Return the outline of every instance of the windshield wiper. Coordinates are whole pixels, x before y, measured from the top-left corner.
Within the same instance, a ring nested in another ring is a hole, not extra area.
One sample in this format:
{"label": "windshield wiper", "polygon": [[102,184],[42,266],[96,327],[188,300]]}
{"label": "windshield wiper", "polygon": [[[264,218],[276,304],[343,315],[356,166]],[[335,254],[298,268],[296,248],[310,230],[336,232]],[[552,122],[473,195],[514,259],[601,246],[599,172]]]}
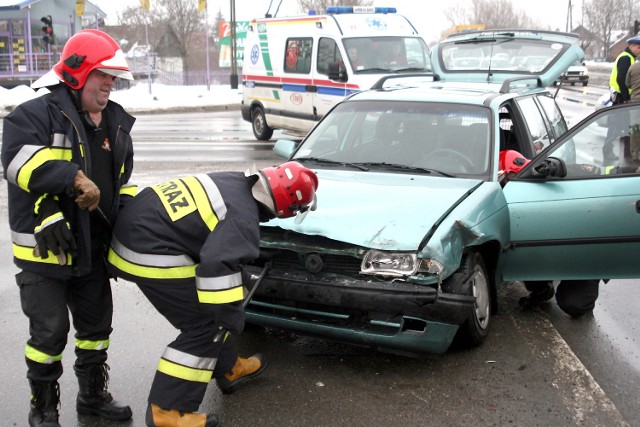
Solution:
{"label": "windshield wiper", "polygon": [[373,67],[375,68],[366,68],[354,70],[357,72],[360,73],[396,73],[396,70],[391,69],[387,68],[377,68]]}
{"label": "windshield wiper", "polygon": [[436,173],[446,177],[450,177],[454,178],[457,176],[435,169],[412,166],[402,164],[382,162],[364,162],[359,164],[363,165],[372,166],[379,166],[397,169],[403,170],[418,171],[428,173]]}
{"label": "windshield wiper", "polygon": [[320,163],[336,165],[340,165],[344,167],[348,166],[357,168],[363,171],[368,171],[369,169],[361,164],[346,162],[337,161],[324,158],[312,157],[299,157],[291,160],[298,161],[308,161]]}
{"label": "windshield wiper", "polygon": [[397,72],[404,72],[423,71],[433,71],[425,67],[409,67],[407,68],[403,68],[394,70]]}

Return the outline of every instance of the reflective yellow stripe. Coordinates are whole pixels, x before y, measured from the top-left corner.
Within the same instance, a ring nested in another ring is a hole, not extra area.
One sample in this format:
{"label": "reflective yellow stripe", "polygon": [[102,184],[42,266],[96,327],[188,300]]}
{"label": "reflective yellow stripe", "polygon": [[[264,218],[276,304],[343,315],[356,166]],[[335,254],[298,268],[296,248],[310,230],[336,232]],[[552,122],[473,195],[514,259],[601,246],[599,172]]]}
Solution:
{"label": "reflective yellow stripe", "polygon": [[58,221],[63,221],[64,217],[61,212],[57,211],[59,212],[54,213],[54,214],[47,217],[38,225],[34,228],[35,233],[39,232],[41,229]]}
{"label": "reflective yellow stripe", "polygon": [[33,172],[48,161],[57,160],[50,149],[45,148],[36,152],[34,156],[24,163],[20,169],[16,181],[19,187],[26,191],[29,191],[29,183]]}
{"label": "reflective yellow stripe", "polygon": [[170,218],[174,222],[195,211],[197,208],[196,204],[187,187],[182,180],[172,180],[159,185],[155,185],[151,187],[159,197],[163,204]]}
{"label": "reflective yellow stripe", "polygon": [[179,279],[195,277],[195,273],[196,265],[195,265],[161,268],[162,267],[153,267],[137,265],[126,260],[121,257],[111,248],[108,255],[108,261],[114,266],[120,270],[127,273],[141,278],[162,279]]}
{"label": "reflective yellow stripe", "polygon": [[132,197],[136,196],[138,191],[138,187],[136,186],[122,186],[120,190],[120,195],[127,195]]}
{"label": "reflective yellow stripe", "polygon": [[60,160],[71,161],[72,159],[72,150],[69,148],[58,148],[52,147],[51,150],[51,154],[54,159]]}
{"label": "reflective yellow stripe", "polygon": [[244,297],[244,293],[243,286],[239,286],[234,288],[226,290],[218,291],[207,291],[199,290],[197,291],[199,302],[203,303],[212,304],[222,304],[235,302],[242,301]]}
{"label": "reflective yellow stripe", "polygon": [[160,359],[157,370],[167,375],[177,378],[189,381],[205,383],[211,382],[212,374],[212,370],[202,370],[180,365],[164,359]]}
{"label": "reflective yellow stripe", "polygon": [[214,229],[218,223],[218,219],[211,206],[209,198],[202,185],[196,178],[192,176],[183,180],[190,190],[194,198],[200,215],[211,232]]}
{"label": "reflective yellow stripe", "polygon": [[30,360],[43,364],[52,364],[55,362],[61,361],[62,357],[62,353],[57,355],[49,355],[34,348],[27,344],[25,348],[25,357]]}
{"label": "reflective yellow stripe", "polygon": [[[48,257],[44,259],[34,256],[33,253],[34,248],[30,247],[26,247],[13,244],[13,252],[14,256],[18,259],[27,261],[43,263],[48,264],[58,264],[57,256],[50,251],[48,251]],[[67,265],[73,265],[73,259],[70,253],[67,253]]]}
{"label": "reflective yellow stripe", "polygon": [[75,344],[77,348],[85,350],[105,350],[109,348],[110,339],[96,341],[82,340],[76,339]]}

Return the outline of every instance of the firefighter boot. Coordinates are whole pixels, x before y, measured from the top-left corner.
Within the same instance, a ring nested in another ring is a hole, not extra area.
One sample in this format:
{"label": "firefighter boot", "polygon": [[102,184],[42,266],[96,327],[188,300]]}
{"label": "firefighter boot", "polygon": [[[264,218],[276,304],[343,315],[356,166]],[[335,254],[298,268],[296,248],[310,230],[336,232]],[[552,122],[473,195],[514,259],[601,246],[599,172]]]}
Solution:
{"label": "firefighter boot", "polygon": [[56,382],[42,382],[29,380],[32,393],[28,421],[30,427],[60,427],[58,420],[58,408],[60,397],[59,384]]}
{"label": "firefighter boot", "polygon": [[76,404],[77,412],[81,415],[96,415],[101,417],[106,420],[117,421],[129,420],[132,416],[132,412],[129,406],[118,403],[107,390],[108,382],[108,365],[104,363],[102,364],[96,364],[83,367],[74,366],[79,385],[79,391],[77,397]]}
{"label": "firefighter boot", "polygon": [[260,376],[267,367],[269,363],[263,354],[258,353],[248,358],[244,358],[238,357],[235,364],[230,372],[221,377],[216,378],[217,384],[223,394],[229,394],[235,391],[238,386],[245,381]]}
{"label": "firefighter boot", "polygon": [[541,303],[549,300],[554,297],[555,293],[553,282],[549,281],[545,282],[527,282],[526,286],[530,293],[528,296],[519,298],[518,304],[524,309],[532,309],[538,307]]}
{"label": "firefighter boot", "polygon": [[183,412],[176,410],[165,410],[154,404],[149,404],[146,411],[145,422],[148,427],[216,427],[220,424],[217,416],[213,414],[207,414]]}

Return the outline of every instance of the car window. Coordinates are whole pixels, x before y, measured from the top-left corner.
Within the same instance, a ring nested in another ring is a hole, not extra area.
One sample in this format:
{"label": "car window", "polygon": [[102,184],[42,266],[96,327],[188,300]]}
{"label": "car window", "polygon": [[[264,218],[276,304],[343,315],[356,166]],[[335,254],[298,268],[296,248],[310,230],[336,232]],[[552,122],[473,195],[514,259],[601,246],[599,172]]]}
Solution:
{"label": "car window", "polygon": [[526,123],[526,129],[533,144],[534,153],[537,155],[545,148],[549,146],[553,139],[551,135],[540,110],[534,98],[530,96],[516,100],[518,106],[521,111]]}
{"label": "car window", "polygon": [[286,42],[285,49],[284,68],[283,68],[286,73],[296,73],[309,74],[311,70],[311,58],[313,46],[313,38],[289,38]]}
{"label": "car window", "polygon": [[340,104],[310,133],[296,153],[293,159],[305,157],[321,158],[328,161],[363,164],[379,163],[402,165],[407,167],[432,169],[450,174],[480,176],[489,179],[492,149],[490,126],[491,111],[488,107],[457,104],[415,102],[359,101]]}
{"label": "car window", "polygon": [[342,58],[337,43],[332,39],[324,37],[320,39],[318,44],[317,65],[317,69],[318,73],[327,75],[329,70],[329,63],[333,62],[342,63]]}
{"label": "car window", "polygon": [[591,177],[613,177],[623,175],[640,175],[640,104],[631,104],[620,108],[609,109],[572,131],[569,138],[559,146],[550,150],[544,157],[554,157],[562,159],[566,165],[567,173],[565,179]]}
{"label": "car window", "polygon": [[554,134],[549,136],[552,143],[569,129],[559,107],[553,98],[548,94],[537,96],[537,98],[541,107],[551,125],[552,132]]}

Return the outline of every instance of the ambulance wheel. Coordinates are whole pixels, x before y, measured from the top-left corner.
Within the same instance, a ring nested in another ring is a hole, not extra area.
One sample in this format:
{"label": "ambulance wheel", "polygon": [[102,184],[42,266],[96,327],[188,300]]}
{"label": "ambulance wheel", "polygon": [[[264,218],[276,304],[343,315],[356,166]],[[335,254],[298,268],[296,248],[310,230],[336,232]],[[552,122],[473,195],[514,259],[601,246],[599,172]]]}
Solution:
{"label": "ambulance wheel", "polygon": [[255,107],[252,111],[252,126],[254,135],[258,140],[265,141],[269,140],[273,134],[273,129],[268,126],[266,122],[265,114],[263,109],[259,107]]}

